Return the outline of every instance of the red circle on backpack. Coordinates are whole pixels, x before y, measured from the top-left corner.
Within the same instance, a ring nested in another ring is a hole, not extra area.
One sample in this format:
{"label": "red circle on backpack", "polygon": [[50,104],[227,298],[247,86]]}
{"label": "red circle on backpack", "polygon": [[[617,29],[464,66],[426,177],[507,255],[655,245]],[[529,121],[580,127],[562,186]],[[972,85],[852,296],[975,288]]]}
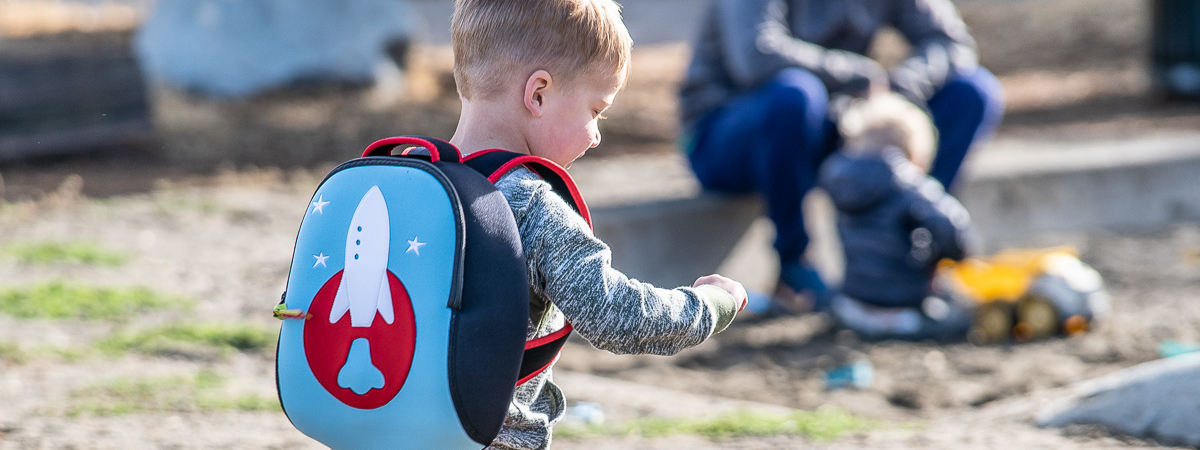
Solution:
{"label": "red circle on backpack", "polygon": [[[410,298],[403,284],[395,275],[388,271],[387,276],[392,296],[394,318],[392,324],[387,324],[380,314],[376,314],[370,327],[353,327],[348,312],[335,322],[330,324],[329,316],[343,273],[339,271],[325,283],[315,296],[308,310],[312,317],[305,321],[303,336],[305,350],[309,366],[317,380],[327,391],[344,404],[358,409],[374,409],[385,405],[395,397],[404,384],[410,370],[415,349],[415,320]],[[352,342],[361,337],[369,340],[371,363],[383,374],[384,384],[380,389],[371,389],[361,395],[338,384],[338,374],[346,363]]]}

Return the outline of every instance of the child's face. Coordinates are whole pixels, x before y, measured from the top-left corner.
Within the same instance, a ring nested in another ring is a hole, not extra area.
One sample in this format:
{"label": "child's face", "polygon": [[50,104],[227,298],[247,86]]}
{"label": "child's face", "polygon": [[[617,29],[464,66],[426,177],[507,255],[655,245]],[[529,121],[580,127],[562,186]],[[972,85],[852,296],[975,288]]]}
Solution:
{"label": "child's face", "polygon": [[535,123],[528,137],[531,154],[549,159],[566,168],[588,150],[599,145],[601,138],[597,122],[603,118],[602,113],[611,106],[624,80],[624,74],[615,74],[610,76],[591,76],[583,75],[568,83],[559,84],[546,91],[542,116]]}

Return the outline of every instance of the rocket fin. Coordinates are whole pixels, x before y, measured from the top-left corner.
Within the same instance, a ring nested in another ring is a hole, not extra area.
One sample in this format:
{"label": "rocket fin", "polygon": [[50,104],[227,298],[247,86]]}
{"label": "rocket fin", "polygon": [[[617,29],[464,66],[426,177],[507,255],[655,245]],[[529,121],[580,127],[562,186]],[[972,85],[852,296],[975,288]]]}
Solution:
{"label": "rocket fin", "polygon": [[390,287],[389,277],[386,272],[381,282],[378,299],[377,308],[378,311],[388,325],[392,324],[394,320],[394,315],[392,297]]}
{"label": "rocket fin", "polygon": [[329,318],[329,323],[335,323],[343,317],[350,309],[350,305],[345,275],[343,272],[332,306]]}

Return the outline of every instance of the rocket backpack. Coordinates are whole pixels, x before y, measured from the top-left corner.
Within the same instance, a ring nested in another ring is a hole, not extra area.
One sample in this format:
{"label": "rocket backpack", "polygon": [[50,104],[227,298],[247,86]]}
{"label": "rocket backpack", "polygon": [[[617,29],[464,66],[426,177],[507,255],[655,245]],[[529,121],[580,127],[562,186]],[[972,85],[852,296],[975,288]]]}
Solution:
{"label": "rocket backpack", "polygon": [[[405,136],[376,141],[361,156],[332,170],[315,192],[299,229],[286,291],[274,314],[283,320],[276,355],[276,381],[282,408],[293,425],[306,435],[334,449],[480,449],[490,444],[499,432],[516,386],[538,375],[553,363],[572,328],[526,343],[530,292],[518,228],[505,198],[492,184],[508,171],[521,164],[539,174],[590,223],[587,208],[567,172],[549,160],[498,150],[479,152],[464,160],[453,145],[433,138]],[[393,157],[392,151],[403,146],[414,146]]]}

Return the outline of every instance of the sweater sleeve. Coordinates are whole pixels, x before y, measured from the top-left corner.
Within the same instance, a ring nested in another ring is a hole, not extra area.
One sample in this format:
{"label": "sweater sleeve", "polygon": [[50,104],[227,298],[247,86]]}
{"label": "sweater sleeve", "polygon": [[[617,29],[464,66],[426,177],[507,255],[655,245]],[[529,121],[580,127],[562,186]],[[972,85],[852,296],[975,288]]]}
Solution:
{"label": "sweater sleeve", "polygon": [[509,201],[519,228],[534,292],[550,300],[565,316],[579,334],[597,348],[623,354],[646,353],[668,355],[698,344],[725,327],[735,317],[737,306],[734,297],[720,288],[709,286],[663,289],[629,278],[611,266],[611,253],[608,246],[594,236],[584,220],[577,214],[543,181],[527,169],[519,168],[502,178],[496,185]]}
{"label": "sweater sleeve", "polygon": [[[910,210],[910,214],[917,227],[922,228],[928,231],[927,243],[931,250],[932,262],[945,258],[959,260],[977,253],[980,246],[980,240],[971,222],[969,214],[959,201],[947,193],[937,181],[931,178],[927,178],[916,186]],[[918,245],[919,239],[914,239],[914,245]]]}
{"label": "sweater sleeve", "polygon": [[893,25],[912,45],[913,51],[910,57],[892,69],[889,75],[891,88],[918,105],[925,105],[929,98],[956,74],[974,69],[978,64],[976,45],[952,3],[948,0],[897,0]]}
{"label": "sweater sleeve", "polygon": [[739,88],[747,89],[759,86],[782,69],[796,67],[808,70],[819,77],[830,92],[858,93],[867,90],[872,83],[886,83],[888,74],[878,63],[865,56],[846,51],[830,49],[796,38],[787,20],[787,3],[782,0],[717,0],[716,21],[722,37],[723,53],[726,57],[727,70]]}

